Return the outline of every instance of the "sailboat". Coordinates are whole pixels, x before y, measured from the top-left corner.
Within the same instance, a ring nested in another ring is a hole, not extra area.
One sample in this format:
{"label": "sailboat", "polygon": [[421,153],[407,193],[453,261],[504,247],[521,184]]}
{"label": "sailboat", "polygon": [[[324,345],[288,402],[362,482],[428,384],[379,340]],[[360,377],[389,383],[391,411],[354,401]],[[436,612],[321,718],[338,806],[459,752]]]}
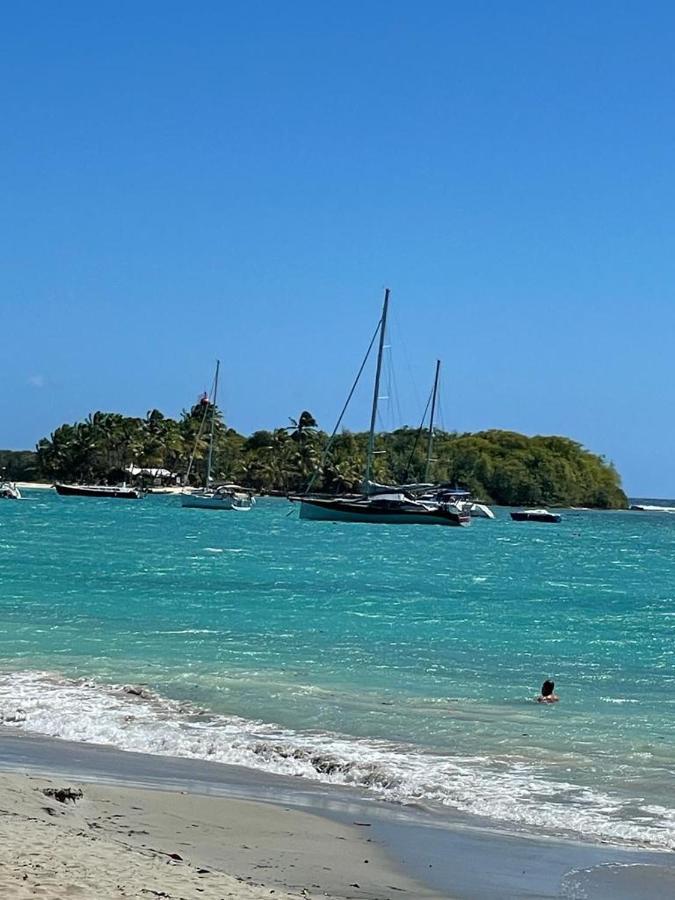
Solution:
{"label": "sailboat", "polygon": [[487,505],[473,499],[469,491],[446,484],[437,484],[430,488],[428,484],[431,470],[434,433],[434,425],[440,375],[441,361],[437,359],[431,402],[431,407],[424,479],[425,485],[422,493],[418,495],[420,499],[435,501],[443,505],[451,504],[466,512],[471,516],[492,519],[496,518],[493,512]]}
{"label": "sailboat", "polygon": [[433,500],[429,501],[416,498],[403,488],[388,487],[375,484],[372,479],[375,450],[375,435],[390,291],[386,288],[381,316],[378,326],[379,335],[378,350],[367,452],[366,467],[362,494],[330,497],[313,496],[308,494],[291,497],[291,501],[300,503],[300,518],[305,519],[344,522],[360,522],[372,524],[434,524],[450,526],[465,526],[470,524],[470,515],[452,504],[441,504]]}
{"label": "sailboat", "polygon": [[[219,359],[216,363],[212,401],[206,401],[211,414],[206,476],[203,488],[181,493],[181,505],[185,508],[192,508],[246,511],[251,509],[255,502],[251,494],[236,484],[224,484],[216,487],[212,486],[212,471],[214,440],[217,409],[216,404],[220,363]],[[188,467],[188,474],[193,462],[196,449],[196,445]],[[197,439],[201,436],[201,429]]]}
{"label": "sailboat", "polygon": [[54,486],[57,493],[62,496],[68,496],[98,498],[123,499],[141,499],[144,493],[139,489],[122,485],[118,486],[98,485],[79,485],[55,483]]}

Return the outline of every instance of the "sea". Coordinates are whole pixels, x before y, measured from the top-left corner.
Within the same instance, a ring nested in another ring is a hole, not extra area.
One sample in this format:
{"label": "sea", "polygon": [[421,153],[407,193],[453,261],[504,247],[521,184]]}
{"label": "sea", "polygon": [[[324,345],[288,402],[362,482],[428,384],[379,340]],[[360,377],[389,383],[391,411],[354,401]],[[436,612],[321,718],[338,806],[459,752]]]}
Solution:
{"label": "sea", "polygon": [[[154,495],[137,502],[59,497],[51,491],[26,490],[22,501],[0,503],[0,723],[27,731],[158,755],[204,759],[351,787],[382,802],[422,807],[436,816],[480,816],[498,827],[626,845],[675,849],[675,511],[564,511],[560,525],[512,522],[507,509],[497,509],[495,521],[475,519],[470,528],[359,525],[301,521],[295,507],[283,500],[261,499],[251,512],[182,509],[177,496]],[[560,703],[540,706],[534,699],[544,679],[554,678]],[[650,501],[655,505],[675,508],[675,501]]]}

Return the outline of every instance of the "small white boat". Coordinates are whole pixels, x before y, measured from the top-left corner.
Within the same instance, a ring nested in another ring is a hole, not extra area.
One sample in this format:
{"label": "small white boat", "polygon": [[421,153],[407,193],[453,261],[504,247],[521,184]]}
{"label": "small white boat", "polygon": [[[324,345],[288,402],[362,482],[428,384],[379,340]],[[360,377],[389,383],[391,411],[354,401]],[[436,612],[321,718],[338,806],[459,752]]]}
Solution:
{"label": "small white boat", "polygon": [[464,504],[465,509],[467,506],[469,512],[472,517],[480,517],[490,519],[495,519],[495,514],[488,506],[484,504],[472,501],[469,501]]}
{"label": "small white boat", "polygon": [[201,489],[181,494],[181,505],[185,508],[192,508],[225,510],[248,511],[256,504],[253,496],[245,490],[232,485],[224,485],[217,488]]}
{"label": "small white boat", "polygon": [[21,499],[21,494],[15,483],[2,480],[4,481],[0,481],[0,499],[4,499],[17,500]]}
{"label": "small white boat", "polygon": [[452,503],[464,512],[468,513],[472,518],[478,518],[495,519],[495,515],[491,509],[485,504],[476,501],[471,498],[469,491],[461,488],[440,486],[434,488],[422,496],[426,499],[435,499],[440,502],[448,503]]}

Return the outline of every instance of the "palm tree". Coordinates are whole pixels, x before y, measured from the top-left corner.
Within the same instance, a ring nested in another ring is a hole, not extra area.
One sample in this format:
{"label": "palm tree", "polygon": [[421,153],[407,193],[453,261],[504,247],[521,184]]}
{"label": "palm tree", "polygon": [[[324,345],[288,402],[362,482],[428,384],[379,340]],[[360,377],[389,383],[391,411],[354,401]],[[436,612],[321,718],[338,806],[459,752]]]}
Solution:
{"label": "palm tree", "polygon": [[290,437],[296,441],[300,442],[316,434],[317,423],[312,414],[308,410],[303,410],[297,420],[291,417],[288,418],[292,425],[286,429],[292,432]]}

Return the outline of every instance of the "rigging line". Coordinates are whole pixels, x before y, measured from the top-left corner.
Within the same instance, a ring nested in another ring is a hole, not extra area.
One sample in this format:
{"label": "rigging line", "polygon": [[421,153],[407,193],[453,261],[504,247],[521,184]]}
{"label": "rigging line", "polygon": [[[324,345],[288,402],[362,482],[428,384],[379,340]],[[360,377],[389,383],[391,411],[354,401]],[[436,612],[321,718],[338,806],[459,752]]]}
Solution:
{"label": "rigging line", "polygon": [[[391,343],[385,346],[386,361],[385,368],[386,377],[385,394],[380,394],[377,415],[377,422],[379,425],[379,431],[384,433],[393,430],[393,418],[392,411],[393,407],[394,387],[392,384],[392,346]],[[386,400],[386,406],[381,402]]]}
{"label": "rigging line", "polygon": [[402,413],[400,402],[400,397],[393,358],[393,353],[390,348],[390,374],[392,385],[390,393],[393,398],[392,407],[392,412],[396,412],[397,420],[392,422],[392,429],[403,427],[404,423]]}
{"label": "rigging line", "polygon": [[411,469],[413,457],[419,443],[423,430],[429,408],[432,401],[433,389],[429,395],[420,424],[417,430],[414,442],[405,469],[405,480],[407,481]]}
{"label": "rigging line", "polygon": [[397,348],[401,346],[405,365],[407,369],[407,376],[413,392],[413,398],[415,402],[415,408],[419,409],[422,405],[422,397],[415,379],[409,356],[407,343],[404,338],[404,330],[400,327],[400,323],[395,308],[391,317],[393,321],[393,329],[395,329],[397,337]]}
{"label": "rigging line", "polygon": [[378,407],[378,412],[377,419],[380,425],[380,430],[387,431],[392,419],[392,392],[393,388],[392,383],[392,361],[391,352],[391,343],[385,346],[385,361],[383,367],[385,374],[386,385],[384,386],[385,394],[380,396],[380,401],[386,400],[386,405],[381,402]]}
{"label": "rigging line", "polygon": [[373,347],[378,336],[382,321],[381,317],[372,337],[367,350],[343,407],[341,411],[332,433],[321,457],[319,464],[315,470],[305,490],[305,494],[309,492],[325,463],[328,454],[331,448],[340,425],[355,391],[361,376],[366,365]]}
{"label": "rigging line", "polygon": [[441,430],[447,433],[443,408],[442,403],[441,394],[439,389],[437,404],[438,411],[439,413],[438,418],[441,426]]}

